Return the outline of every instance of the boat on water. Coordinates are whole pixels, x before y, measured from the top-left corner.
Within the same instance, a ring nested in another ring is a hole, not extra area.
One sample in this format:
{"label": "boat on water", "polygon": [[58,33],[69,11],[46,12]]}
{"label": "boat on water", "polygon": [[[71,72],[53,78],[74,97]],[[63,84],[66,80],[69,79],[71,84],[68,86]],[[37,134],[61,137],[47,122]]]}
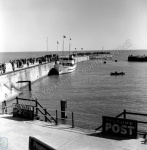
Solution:
{"label": "boat on water", "polygon": [[144,56],[137,56],[129,55],[128,57],[128,61],[133,62],[147,62],[147,56],[143,55]]}
{"label": "boat on water", "polygon": [[110,75],[112,76],[125,75],[125,73],[123,72],[118,72],[114,71],[116,72],[111,72]]}
{"label": "boat on water", "polygon": [[[76,60],[73,54],[70,55],[70,45],[71,45],[69,42],[69,55],[63,55],[58,57],[58,61],[55,61],[55,63],[54,67],[50,70],[48,75],[58,75],[62,74],[69,73],[73,72],[76,68],[77,65]],[[64,38],[65,38],[67,37],[63,36],[63,48],[64,46]],[[71,42],[71,37],[70,40]]]}
{"label": "boat on water", "polygon": [[59,57],[59,61],[56,61],[54,66],[55,72],[57,72],[58,75],[72,72],[75,70],[77,65],[76,62],[75,57],[74,59],[73,55],[68,55],[70,56],[61,56]]}

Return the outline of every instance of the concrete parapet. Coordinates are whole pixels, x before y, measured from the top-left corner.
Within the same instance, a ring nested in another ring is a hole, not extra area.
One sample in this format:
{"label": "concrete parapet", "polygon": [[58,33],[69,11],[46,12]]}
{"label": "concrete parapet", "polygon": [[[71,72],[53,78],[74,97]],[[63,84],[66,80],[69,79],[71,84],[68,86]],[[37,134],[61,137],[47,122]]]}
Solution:
{"label": "concrete parapet", "polygon": [[84,56],[80,57],[75,57],[76,61],[76,63],[89,60],[89,56]]}
{"label": "concrete parapet", "polygon": [[12,90],[13,88],[18,89],[18,92],[20,88],[25,86],[29,83],[16,83],[19,81],[27,81],[25,80],[33,82],[47,75],[50,69],[53,67],[54,63],[45,63],[47,64],[38,65],[27,68],[22,69],[7,73],[0,76],[0,94],[1,96],[0,101],[6,100],[13,95],[14,95]]}

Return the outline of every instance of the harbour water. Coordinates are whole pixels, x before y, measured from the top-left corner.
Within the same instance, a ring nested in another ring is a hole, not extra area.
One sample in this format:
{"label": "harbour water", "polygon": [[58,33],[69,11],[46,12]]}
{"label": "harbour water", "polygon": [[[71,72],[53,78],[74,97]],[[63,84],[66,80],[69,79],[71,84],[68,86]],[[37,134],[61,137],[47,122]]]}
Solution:
{"label": "harbour water", "polygon": [[[132,112],[138,112],[147,114],[147,62],[128,62],[127,58],[130,54],[137,55],[147,55],[147,51],[141,51],[121,51],[113,56],[112,60],[107,60],[105,64],[100,61],[94,65],[92,65],[96,60],[91,60],[79,63],[76,70],[72,73],[68,74],[64,74],[59,76],[48,76],[37,81],[32,84],[32,91],[30,92],[28,91],[28,87],[23,88],[23,95],[20,96],[27,98],[36,96],[38,100],[51,114],[55,115],[55,110],[60,110],[60,100],[67,100],[68,119],[70,119],[70,112],[74,112],[75,125],[83,128],[94,129],[100,125],[102,121],[102,116],[115,116],[121,113],[125,109]],[[125,72],[125,76],[110,76],[110,72],[115,72],[113,71]],[[130,116],[126,118],[138,119],[143,121],[147,121],[147,119],[135,116]],[[3,57],[3,60],[7,59]],[[113,61],[117,59],[117,62]],[[140,128],[145,128],[144,126]],[[81,72],[80,74],[77,72]]]}

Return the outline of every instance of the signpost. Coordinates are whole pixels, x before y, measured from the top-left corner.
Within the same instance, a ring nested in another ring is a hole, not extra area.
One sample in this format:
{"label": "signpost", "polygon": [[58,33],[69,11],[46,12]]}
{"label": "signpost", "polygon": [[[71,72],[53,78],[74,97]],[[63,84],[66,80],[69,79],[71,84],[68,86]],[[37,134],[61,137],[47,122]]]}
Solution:
{"label": "signpost", "polygon": [[28,119],[33,120],[34,118],[34,107],[29,105],[19,104],[14,104],[13,107],[13,117],[18,116],[19,117]]}
{"label": "signpost", "polygon": [[55,150],[55,149],[46,144],[39,140],[33,137],[29,137],[29,150]]}
{"label": "signpost", "polygon": [[110,135],[114,135],[122,137],[131,138],[137,138],[137,121],[135,120],[126,119],[118,118],[113,117],[103,116],[103,123],[102,127],[103,127],[102,133],[108,134]]}

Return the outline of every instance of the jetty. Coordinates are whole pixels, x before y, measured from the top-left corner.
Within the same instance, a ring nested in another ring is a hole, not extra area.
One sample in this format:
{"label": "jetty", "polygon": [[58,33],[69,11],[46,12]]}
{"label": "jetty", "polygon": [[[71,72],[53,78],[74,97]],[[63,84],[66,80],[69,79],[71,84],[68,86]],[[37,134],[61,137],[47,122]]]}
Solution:
{"label": "jetty", "polygon": [[[78,128],[74,126],[74,116],[72,112],[72,124],[62,124],[58,122],[59,118],[56,112],[56,117],[51,116],[49,113],[38,101],[34,100],[24,99],[20,98],[16,98],[16,101],[10,106],[5,103],[2,107],[2,112],[0,116],[0,122],[1,126],[0,131],[1,135],[0,142],[0,148],[6,149],[10,149],[21,150],[19,149],[28,150],[32,150],[35,148],[38,150],[46,149],[47,150],[70,150],[68,149],[75,150],[113,150],[143,150],[147,149],[147,133],[143,131],[138,131],[138,125],[144,123],[142,124],[147,124],[147,122],[128,119],[127,115],[139,115],[147,117],[147,114],[135,113],[129,112],[125,110],[121,113],[115,117],[103,116],[102,115],[103,121],[102,125],[95,129],[89,130]],[[40,111],[40,115],[44,117],[44,121],[38,119]],[[29,101],[29,104],[25,102],[25,101]],[[32,103],[34,101],[35,105]],[[70,119],[69,117],[66,119]]]}
{"label": "jetty", "polygon": [[[103,137],[101,133],[90,132],[74,128],[74,129],[68,126],[64,125],[60,125],[56,126],[53,124],[40,121],[29,121],[24,119],[11,117],[13,116],[11,115],[0,115],[0,120],[1,126],[0,130],[1,136],[1,142],[0,147],[2,147],[6,149],[18,150],[22,149],[23,150],[34,150],[30,148],[29,147],[29,137],[33,137],[38,140],[49,146],[50,148],[49,150],[82,150],[136,150],[143,150],[147,149],[147,145],[145,144],[144,143],[144,138],[130,139],[115,138],[111,136],[104,136]],[[42,150],[40,145],[36,141],[36,144],[37,150]],[[5,144],[2,145],[2,141],[5,141]]]}

